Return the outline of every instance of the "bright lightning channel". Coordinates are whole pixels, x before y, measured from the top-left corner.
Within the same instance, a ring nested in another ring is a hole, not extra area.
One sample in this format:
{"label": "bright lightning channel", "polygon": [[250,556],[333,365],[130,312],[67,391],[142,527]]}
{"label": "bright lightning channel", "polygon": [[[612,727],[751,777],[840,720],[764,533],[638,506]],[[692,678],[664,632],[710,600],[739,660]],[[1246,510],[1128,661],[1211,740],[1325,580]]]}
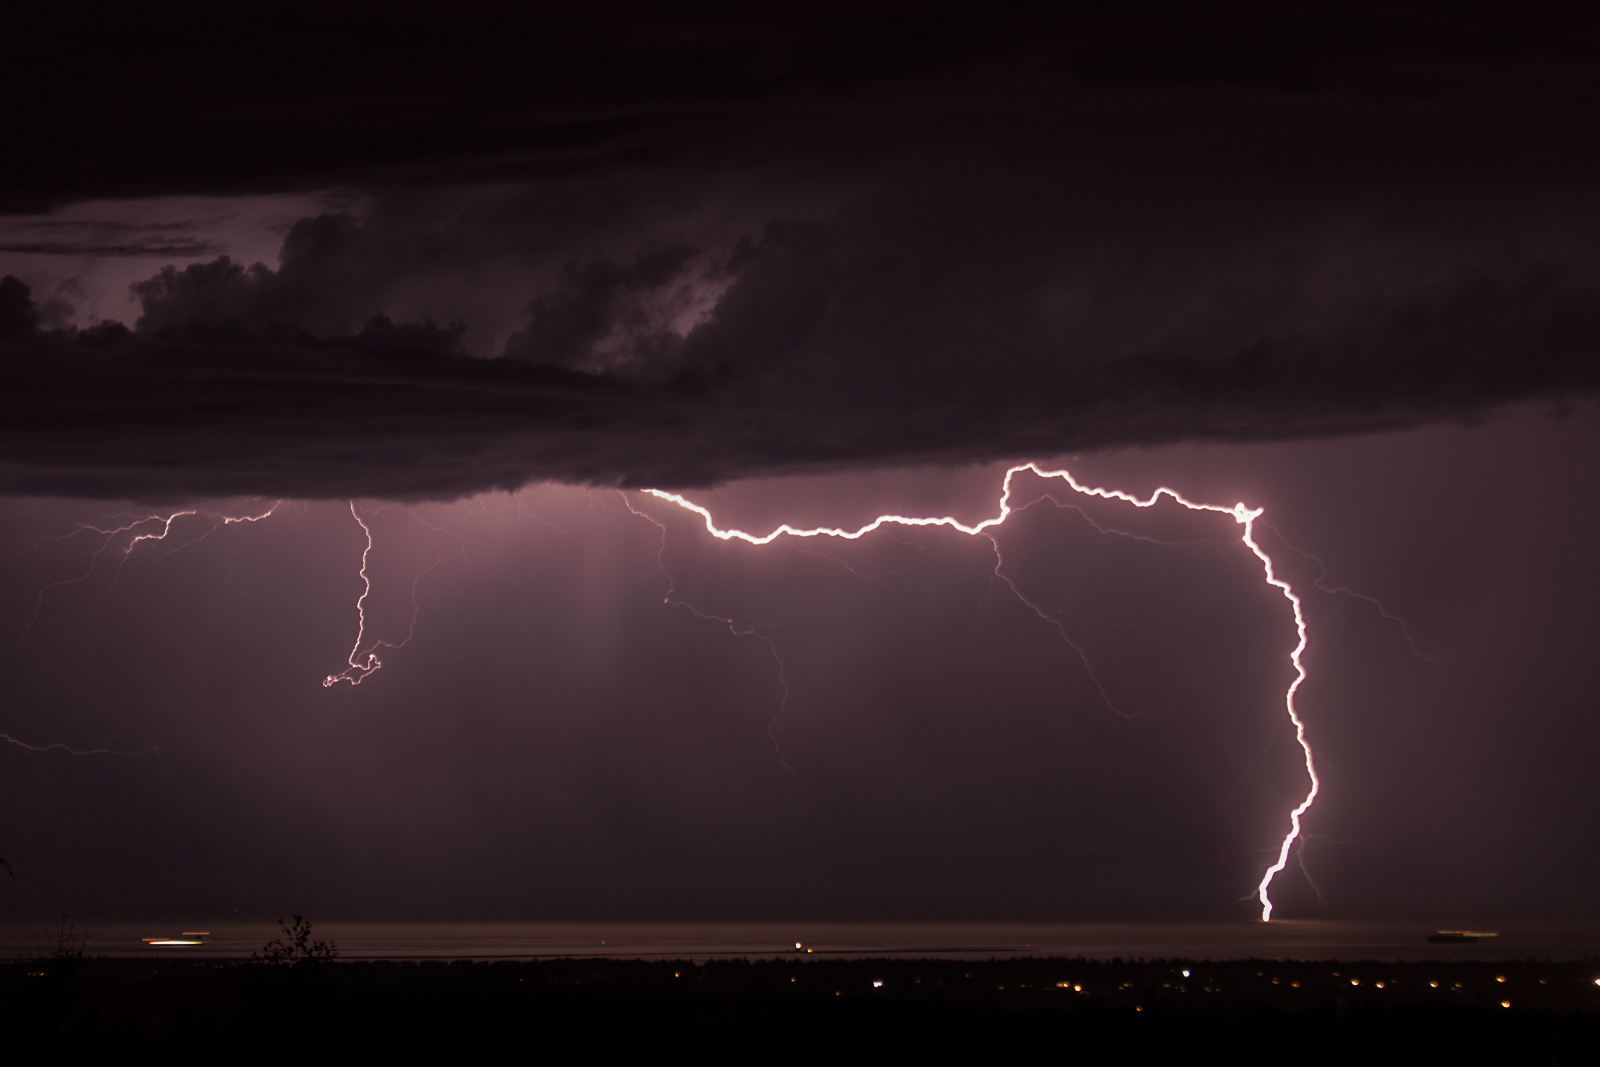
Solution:
{"label": "bright lightning channel", "polygon": [[368,558],[373,547],[373,540],[370,528],[360,515],[353,501],[349,504],[350,512],[366,537],[366,545],[362,554],[359,574],[364,584],[364,589],[357,601],[358,629],[357,636],[347,659],[349,665],[344,671],[326,676],[322,684],[325,689],[341,681],[349,681],[352,686],[359,685],[364,678],[381,667],[381,662],[376,653],[376,645],[367,651],[364,661],[360,656],[366,628],[365,602],[371,591],[371,580],[367,572]]}
{"label": "bright lightning channel", "polygon": [[1164,495],[1187,509],[1229,515],[1242,527],[1241,541],[1262,564],[1265,583],[1280,591],[1291,607],[1298,642],[1289,655],[1296,674],[1285,692],[1284,705],[1302,752],[1309,785],[1306,795],[1289,813],[1289,827],[1280,845],[1276,861],[1264,872],[1257,890],[1263,923],[1271,920],[1273,906],[1269,892],[1273,879],[1286,868],[1292,848],[1302,832],[1302,821],[1321,789],[1313,753],[1295,703],[1296,694],[1308,676],[1301,659],[1308,642],[1302,602],[1289,583],[1276,574],[1273,561],[1254,538],[1254,523],[1264,512],[1239,503],[1230,507],[1192,501],[1164,485],[1142,499],[1121,490],[1084,486],[1068,470],[1044,471],[1034,462],[1010,467],[1004,477],[997,515],[968,526],[951,516],[929,517],[882,515],[854,531],[829,527],[797,528],[785,523],[764,536],[717,526],[710,510],[675,493],[652,488],[643,492],[700,515],[708,532],[721,540],[740,540],[757,546],[770,544],[782,535],[799,538],[826,537],[855,540],[886,526],[947,527],[970,536],[986,535],[987,530],[1002,525],[1012,513],[1011,496],[1014,476],[1027,471],[1046,481],[1060,479],[1080,495],[1120,501],[1142,508],[1151,507]]}
{"label": "bright lightning channel", "polygon": [[367,623],[365,608],[366,601],[372,590],[372,583],[367,571],[368,560],[374,544],[371,530],[351,500],[349,510],[365,536],[366,544],[362,554],[359,574],[364,584],[363,591],[357,601],[358,631],[347,660],[348,665],[343,671],[327,675],[321,685],[327,689],[344,680],[357,687],[367,677],[381,668],[382,662],[376,652],[379,647],[398,649],[404,647],[414,636],[418,616],[417,585],[422,576],[438,565],[440,558],[437,554],[434,562],[417,573],[413,580],[411,593],[412,605],[411,623],[406,636],[399,643],[376,639],[363,655],[362,649]]}

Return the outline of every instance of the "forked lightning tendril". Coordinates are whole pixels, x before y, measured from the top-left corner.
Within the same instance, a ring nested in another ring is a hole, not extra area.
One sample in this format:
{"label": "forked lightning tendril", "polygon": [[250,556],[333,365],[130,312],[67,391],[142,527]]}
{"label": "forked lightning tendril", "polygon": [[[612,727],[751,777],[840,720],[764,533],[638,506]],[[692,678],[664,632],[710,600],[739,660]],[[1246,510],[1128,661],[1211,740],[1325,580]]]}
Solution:
{"label": "forked lightning tendril", "polygon": [[623,503],[630,512],[657,527],[661,535],[660,549],[656,560],[668,584],[663,599],[664,603],[685,609],[700,619],[717,622],[725,626],[732,635],[753,637],[766,645],[777,667],[781,696],[775,713],[769,722],[767,732],[779,762],[799,786],[799,776],[785,754],[779,739],[779,728],[787,710],[791,692],[785,663],[775,641],[754,623],[742,624],[734,618],[704,611],[677,595],[676,583],[665,561],[667,528],[657,520],[633,507],[624,494]]}
{"label": "forked lightning tendril", "polygon": [[1303,755],[1310,786],[1303,800],[1289,812],[1289,828],[1281,842],[1276,860],[1264,873],[1257,889],[1262,921],[1270,921],[1273,907],[1268,891],[1274,878],[1286,868],[1292,848],[1301,833],[1303,817],[1312,805],[1320,789],[1312,751],[1295,704],[1295,695],[1308,676],[1300,659],[1307,646],[1307,633],[1301,601],[1289,583],[1277,575],[1271,558],[1254,539],[1254,522],[1264,511],[1239,504],[1229,507],[1191,501],[1175,490],[1162,486],[1144,500],[1126,492],[1082,485],[1067,470],[1045,471],[1032,462],[1011,467],[1005,473],[997,516],[969,525],[949,516],[937,517],[881,516],[853,531],[829,527],[796,528],[786,523],[761,537],[741,530],[718,528],[709,510],[675,493],[653,489],[644,490],[650,495],[675,504],[700,516],[708,532],[721,540],[741,540],[753,545],[768,545],[781,536],[803,538],[828,537],[855,540],[886,526],[930,527],[943,526],[971,536],[984,535],[987,530],[1002,525],[1012,513],[1011,498],[1013,479],[1017,474],[1030,471],[1043,480],[1062,480],[1080,495],[1120,501],[1142,508],[1151,507],[1164,495],[1187,509],[1229,515],[1242,526],[1241,541],[1260,561],[1267,584],[1279,590],[1291,608],[1298,640],[1290,656],[1296,675],[1284,694],[1285,707]]}
{"label": "forked lightning tendril", "polygon": [[[129,533],[147,524],[158,523],[161,530],[134,533],[122,548],[112,580],[113,585],[120,576],[123,565],[139,544],[146,542],[164,542],[172,533],[174,524],[179,518],[200,515],[198,509],[183,509],[167,515],[116,516],[133,520],[122,525],[108,528],[88,523],[80,523],[69,533],[56,539],[63,540],[88,532],[100,535],[103,540],[90,556],[88,567],[76,577],[54,581],[41,587],[35,598],[34,610],[13,651],[13,657],[19,653],[23,642],[38,621],[45,594],[51,589],[86,582],[93,574],[97,563],[118,535]],[[6,733],[0,733],[0,742],[16,746],[32,753],[62,752],[74,756],[116,755],[133,756],[160,751],[156,746],[136,753],[111,748],[79,749],[61,742],[35,744]],[[201,518],[213,520],[205,532],[187,544],[198,543],[221,527],[242,523],[256,523],[273,514],[282,501],[278,501],[259,515],[231,516],[208,512]]]}
{"label": "forked lightning tendril", "polygon": [[381,662],[376,653],[376,646],[368,650],[364,660],[360,658],[366,628],[365,603],[371,592],[371,580],[367,572],[368,558],[373,546],[371,530],[360,515],[353,501],[349,504],[350,512],[365,536],[366,544],[363,550],[359,575],[364,583],[363,591],[357,601],[358,629],[355,641],[347,658],[348,666],[344,671],[326,676],[322,684],[325,689],[341,681],[348,681],[353,685],[359,685],[364,678],[381,667]]}
{"label": "forked lightning tendril", "polygon": [[412,585],[412,613],[410,627],[405,638],[396,643],[384,640],[374,641],[363,657],[362,646],[366,639],[366,602],[373,588],[367,569],[369,556],[373,548],[372,532],[352,501],[349,505],[349,510],[365,536],[366,544],[362,554],[359,575],[363,582],[363,591],[357,600],[358,631],[347,660],[348,665],[343,671],[327,675],[321,685],[327,689],[344,680],[357,687],[367,677],[381,668],[382,662],[377,653],[378,646],[397,650],[409,643],[415,633],[418,612],[417,585],[422,576],[438,565],[440,558],[437,554],[433,563],[416,573]]}

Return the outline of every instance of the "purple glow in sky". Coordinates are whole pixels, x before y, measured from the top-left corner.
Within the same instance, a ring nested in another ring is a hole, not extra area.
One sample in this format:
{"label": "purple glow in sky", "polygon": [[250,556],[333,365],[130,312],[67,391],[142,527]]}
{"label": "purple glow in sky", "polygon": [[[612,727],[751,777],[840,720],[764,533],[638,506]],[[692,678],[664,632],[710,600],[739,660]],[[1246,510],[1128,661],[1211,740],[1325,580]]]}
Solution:
{"label": "purple glow in sky", "polygon": [[[357,505],[372,534],[366,641],[401,644],[360,687],[320,688],[353,640],[365,537],[345,504],[281,503],[259,522],[220,525],[217,515],[263,515],[271,502],[200,507],[162,539],[131,543],[151,522],[107,541],[78,527],[120,508],[43,501],[7,509],[10,737],[133,755],[82,758],[9,746],[13,850],[62,873],[23,888],[87,911],[131,907],[266,908],[285,885],[336,912],[385,886],[380,914],[829,914],[1239,914],[1305,784],[1281,705],[1291,630],[1229,520],[1048,499],[1032,484],[995,536],[1007,562],[1000,580],[989,544],[946,530],[890,530],[854,542],[731,544],[708,538],[698,517],[638,494],[548,486],[442,505]],[[1582,702],[1560,665],[1581,652],[1593,494],[1572,493],[1548,459],[1593,445],[1595,417],[1523,414],[1478,430],[1438,429],[1339,442],[1173,449],[1075,459],[1083,478],[1149,493],[1161,476],[1189,494],[1226,492],[1269,503],[1261,534],[1306,599],[1311,642],[1301,705],[1324,768],[1325,790],[1273,898],[1288,915],[1419,912],[1445,896],[1467,914],[1525,908],[1505,855],[1556,885],[1579,883],[1585,853],[1557,845],[1583,835]],[[867,507],[980,516],[1002,471],[968,467],[736,484],[696,495],[744,526],[769,530],[786,506],[809,522],[856,524]],[[1533,462],[1516,512],[1484,509],[1474,482]],[[1570,742],[1545,756],[1541,789],[1516,776],[1516,764],[1557,730]],[[169,837],[201,844],[182,860],[134,844]],[[1418,643],[1368,601],[1331,590],[1341,584],[1380,597]],[[675,598],[760,640],[662,602],[670,576]],[[405,873],[411,849],[437,857],[441,871]],[[115,891],[91,873],[109,863],[120,872]]]}
{"label": "purple glow in sky", "polygon": [[[200,24],[165,8],[82,26],[29,14],[30,52],[0,72],[27,112],[0,182],[0,750],[0,853],[16,868],[15,914],[275,914],[286,906],[355,918],[985,918],[1426,916],[1441,923],[1581,911],[1597,870],[1591,646],[1600,346],[1600,157],[1594,147],[1600,27],[1555,6],[1299,10],[1205,3],[1019,18],[971,4],[817,7],[745,15],[654,7],[244,12]],[[1221,513],[1093,498],[1024,472],[995,525],[1007,469],[1027,462],[1145,500],[1162,485]],[[178,109],[144,75],[149,56],[181,38],[199,94]],[[957,525],[886,524],[860,537],[717,538],[712,530],[857,529],[883,514],[952,518]]]}

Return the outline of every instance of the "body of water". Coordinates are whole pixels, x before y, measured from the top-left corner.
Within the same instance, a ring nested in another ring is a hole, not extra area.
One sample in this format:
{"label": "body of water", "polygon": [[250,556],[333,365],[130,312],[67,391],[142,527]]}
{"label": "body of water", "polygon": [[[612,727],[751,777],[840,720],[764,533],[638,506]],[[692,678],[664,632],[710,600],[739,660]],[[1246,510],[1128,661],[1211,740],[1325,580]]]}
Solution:
{"label": "body of water", "polygon": [[[1468,944],[1428,944],[1429,927],[1415,922],[1283,921],[1272,922],[1152,923],[500,923],[487,922],[411,923],[332,922],[315,924],[313,936],[334,942],[343,959],[524,959],[574,957],[673,959],[882,956],[977,959],[1031,956],[1238,959],[1243,958],[1372,960],[1600,958],[1600,926],[1513,924],[1492,928],[1500,935]],[[89,955],[151,955],[244,958],[281,933],[274,923],[246,922],[177,924],[77,921],[69,932]],[[28,958],[49,954],[63,935],[54,924],[0,924],[0,958]],[[193,945],[148,945],[145,938],[195,940]]]}

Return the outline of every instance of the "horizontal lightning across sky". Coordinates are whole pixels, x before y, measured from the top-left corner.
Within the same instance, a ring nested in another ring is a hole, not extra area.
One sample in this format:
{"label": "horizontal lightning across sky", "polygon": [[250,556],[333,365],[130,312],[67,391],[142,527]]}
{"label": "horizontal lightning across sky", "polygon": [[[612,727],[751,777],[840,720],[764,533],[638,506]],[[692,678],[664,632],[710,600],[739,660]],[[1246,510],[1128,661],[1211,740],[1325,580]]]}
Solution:
{"label": "horizontal lightning across sky", "polygon": [[[881,515],[855,530],[832,527],[799,528],[786,523],[763,535],[718,526],[710,510],[679,494],[652,488],[643,492],[699,515],[707,531],[719,539],[766,546],[782,537],[856,540],[887,526],[946,527],[966,535],[988,537],[1013,514],[1012,496],[1015,476],[1029,472],[1043,480],[1063,482],[1078,494],[1148,508],[1165,496],[1189,510],[1230,516],[1241,528],[1240,540],[1261,563],[1264,579],[1290,603],[1297,640],[1290,654],[1295,673],[1284,694],[1284,705],[1303,755],[1309,786],[1304,798],[1290,811],[1287,830],[1280,843],[1275,861],[1266,869],[1257,888],[1262,921],[1270,921],[1274,909],[1269,893],[1273,880],[1285,867],[1302,830],[1302,820],[1320,791],[1313,753],[1294,699],[1307,677],[1301,658],[1308,644],[1302,602],[1289,583],[1277,575],[1272,558],[1255,539],[1255,523],[1264,510],[1239,503],[1231,507],[1194,501],[1163,485],[1144,499],[1120,490],[1084,486],[1067,470],[1044,470],[1034,462],[1010,467],[1004,476],[996,515],[969,525],[951,516],[914,517],[895,514]],[[415,634],[418,610],[416,583],[439,563],[439,557],[413,577],[411,625],[402,641],[368,640],[367,602],[373,590],[368,565],[374,546],[371,526],[352,500],[348,508],[364,539],[359,575],[363,586],[356,602],[357,632],[343,669],[322,679],[324,688],[343,682],[356,686],[382,666],[378,648],[404,648]],[[24,639],[37,617],[45,592],[56,586],[86,581],[96,562],[118,536],[131,534],[121,550],[118,566],[140,543],[167,541],[177,520],[199,514],[187,508],[167,515],[141,515],[126,523],[106,527],[81,525],[76,532],[91,532],[103,538],[84,574],[54,582],[41,590]],[[225,525],[260,522],[277,512],[280,501],[258,514],[205,516],[206,527],[201,540]],[[80,752],[63,745],[36,746],[0,733],[0,740],[39,752],[59,748],[79,756],[109,751]],[[727,623],[735,634],[745,633],[729,619],[707,615],[686,604],[697,615]],[[782,677],[783,663],[770,639],[757,633],[771,647]],[[1109,707],[1116,710],[1102,686]]]}
{"label": "horizontal lightning across sky", "polygon": [[[209,523],[202,534],[182,547],[202,541],[221,528],[237,524],[259,522],[273,515],[283,501],[276,501],[262,514],[233,516],[222,514],[201,515],[197,509],[182,509],[166,515],[154,514],[120,517],[132,519],[119,526],[101,526],[90,523],[79,523],[68,533],[57,538],[63,540],[87,533],[101,536],[101,543],[90,555],[87,569],[76,576],[51,582],[41,587],[35,597],[34,609],[11,653],[16,658],[39,619],[46,595],[51,589],[80,584],[90,579],[100,559],[120,535],[132,533],[120,550],[112,582],[120,576],[123,565],[139,544],[147,542],[157,543],[167,541],[173,532],[174,523],[181,518],[200,516],[202,522]],[[6,733],[0,733],[0,741],[34,753],[58,751],[75,756],[92,756],[103,755],[132,756],[143,754],[111,748],[81,749],[62,743],[35,744]],[[147,751],[158,752],[157,747]]]}
{"label": "horizontal lightning across sky", "polygon": [[757,546],[770,544],[781,537],[858,539],[885,526],[947,527],[970,536],[988,536],[989,529],[1003,525],[1013,512],[1011,498],[1014,477],[1028,471],[1042,479],[1063,481],[1080,495],[1120,501],[1142,508],[1152,507],[1163,495],[1190,510],[1230,515],[1241,527],[1241,542],[1260,560],[1266,583],[1280,591],[1291,607],[1297,640],[1289,656],[1296,673],[1285,692],[1284,705],[1302,752],[1309,783],[1307,794],[1289,813],[1289,828],[1282,839],[1276,860],[1265,870],[1257,889],[1262,921],[1270,921],[1273,909],[1269,891],[1273,880],[1286,867],[1291,850],[1301,833],[1303,817],[1312,805],[1320,789],[1313,753],[1294,700],[1307,675],[1300,658],[1307,647],[1307,633],[1301,600],[1288,582],[1277,575],[1271,558],[1254,539],[1254,524],[1264,511],[1239,503],[1230,507],[1192,501],[1164,485],[1142,499],[1124,491],[1084,486],[1067,470],[1045,471],[1033,462],[1010,467],[1005,474],[996,516],[968,525],[950,516],[919,517],[885,514],[854,530],[829,527],[797,528],[785,523],[763,536],[718,526],[709,510],[676,493],[655,489],[644,490],[649,495],[673,503],[702,517],[707,531],[721,540],[740,540]]}

